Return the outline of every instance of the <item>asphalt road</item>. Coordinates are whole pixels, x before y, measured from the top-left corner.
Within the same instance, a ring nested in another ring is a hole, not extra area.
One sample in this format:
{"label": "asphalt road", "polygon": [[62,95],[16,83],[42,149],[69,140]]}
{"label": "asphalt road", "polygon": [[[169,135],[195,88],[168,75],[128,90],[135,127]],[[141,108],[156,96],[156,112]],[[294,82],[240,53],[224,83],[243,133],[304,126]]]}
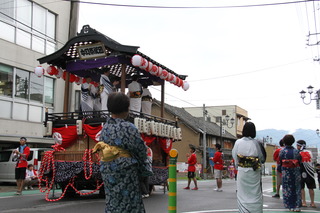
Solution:
{"label": "asphalt road", "polygon": [[[99,198],[98,195],[84,196],[76,198],[66,198],[56,202],[49,202],[44,199],[44,194],[36,190],[32,191],[26,191],[23,196],[13,196],[14,192],[0,193],[0,213],[24,213],[31,212],[36,213],[40,212],[53,213],[69,213],[73,212],[82,213],[104,212],[104,199]],[[226,179],[228,180],[223,180],[223,192],[218,192],[213,190],[215,184],[215,180],[204,180],[198,182],[199,190],[186,190],[182,189],[186,186],[186,181],[178,181],[177,186],[177,212],[184,213],[199,213],[222,212],[237,212],[236,191],[235,180]],[[168,212],[168,193],[164,193],[157,185],[156,190],[149,198],[144,199],[145,208],[147,213],[163,213]],[[272,198],[272,181],[271,176],[265,176],[263,179],[264,203],[264,212],[289,212],[283,208],[282,199]],[[316,197],[318,208],[304,208],[302,212],[320,212],[320,191],[316,189]],[[55,192],[55,196],[59,196],[59,192]]]}

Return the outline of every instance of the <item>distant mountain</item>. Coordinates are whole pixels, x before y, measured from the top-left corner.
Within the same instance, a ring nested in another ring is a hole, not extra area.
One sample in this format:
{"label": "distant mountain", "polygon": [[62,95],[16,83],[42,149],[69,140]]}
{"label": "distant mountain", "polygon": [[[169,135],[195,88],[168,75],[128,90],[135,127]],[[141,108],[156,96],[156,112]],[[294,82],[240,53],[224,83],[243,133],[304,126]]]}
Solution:
{"label": "distant mountain", "polygon": [[[320,148],[320,137],[316,134],[315,130],[305,129],[298,129],[293,132],[291,131],[271,129],[264,129],[266,130],[261,130],[257,131],[257,139],[262,140],[268,136],[272,138],[272,143],[273,143],[278,145],[280,140],[282,139],[284,135],[288,134],[292,134],[295,138],[296,141],[301,139],[306,141],[307,145],[307,147],[316,147]],[[271,142],[270,139],[269,142]]]}

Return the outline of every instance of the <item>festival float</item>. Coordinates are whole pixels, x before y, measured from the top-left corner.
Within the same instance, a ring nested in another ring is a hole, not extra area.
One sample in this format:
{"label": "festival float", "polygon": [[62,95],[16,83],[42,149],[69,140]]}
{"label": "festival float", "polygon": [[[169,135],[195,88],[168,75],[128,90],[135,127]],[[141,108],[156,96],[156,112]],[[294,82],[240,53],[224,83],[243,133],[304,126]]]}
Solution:
{"label": "festival float", "polygon": [[[150,179],[150,189],[155,185],[166,185],[168,177],[168,154],[174,141],[178,141],[182,139],[181,130],[178,126],[178,121],[164,119],[164,93],[165,83],[169,82],[186,91],[190,88],[185,75],[180,75],[142,53],[138,51],[139,47],[123,45],[90,27],[86,24],[79,33],[68,41],[62,48],[50,55],[37,59],[41,65],[35,68],[35,73],[39,78],[46,72],[50,75],[64,79],[68,84],[75,83],[79,85],[85,82],[84,77],[89,76],[93,79],[92,84],[98,85],[103,68],[107,67],[113,75],[119,78],[121,83],[117,88],[123,93],[131,80],[131,74],[136,73],[140,74],[139,83],[144,85],[161,86],[161,102],[160,117],[139,113],[129,113],[128,120],[136,125],[143,139],[153,152],[153,170],[154,174]],[[110,114],[106,111],[78,112],[69,112],[55,113],[47,111],[45,115],[45,137],[51,137],[56,141],[52,151],[47,151],[42,158],[42,162],[39,171],[39,185],[40,191],[46,193],[46,201],[57,201],[66,196],[86,195],[98,192],[104,196],[104,188],[99,169],[100,158],[97,153],[93,154],[92,149],[99,140],[101,130],[107,118]],[[48,195],[57,188],[61,188],[62,192],[58,198],[52,198]],[[48,67],[43,69],[42,65]]]}

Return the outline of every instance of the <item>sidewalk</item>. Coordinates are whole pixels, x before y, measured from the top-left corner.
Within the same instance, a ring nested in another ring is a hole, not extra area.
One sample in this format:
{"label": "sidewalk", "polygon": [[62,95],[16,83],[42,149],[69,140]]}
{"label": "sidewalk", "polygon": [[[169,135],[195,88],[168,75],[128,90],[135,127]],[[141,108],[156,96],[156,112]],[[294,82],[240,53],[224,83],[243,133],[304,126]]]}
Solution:
{"label": "sidewalk", "polygon": [[[15,191],[16,193],[17,189],[16,185],[7,183],[1,183],[0,186],[0,197],[4,197],[15,196]],[[41,193],[38,188],[38,187],[35,186],[33,190],[24,190],[21,192],[25,195]]]}
{"label": "sidewalk", "polygon": [[16,192],[17,188],[16,185],[12,184],[9,185],[9,184],[1,183],[0,186],[0,193],[11,192]]}

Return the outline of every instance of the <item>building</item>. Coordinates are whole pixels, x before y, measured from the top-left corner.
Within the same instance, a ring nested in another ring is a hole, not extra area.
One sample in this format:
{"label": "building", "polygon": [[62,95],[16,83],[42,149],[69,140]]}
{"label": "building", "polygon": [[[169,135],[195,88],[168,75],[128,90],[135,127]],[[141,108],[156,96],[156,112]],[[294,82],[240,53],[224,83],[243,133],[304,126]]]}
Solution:
{"label": "building", "polygon": [[[207,167],[209,167],[209,162],[210,150],[213,150],[215,144],[219,143],[221,139],[220,132],[220,127],[216,124],[212,122],[208,121],[204,122],[203,118],[200,118],[193,116],[183,108],[180,108],[165,104],[164,118],[174,121],[177,120],[178,125],[181,129],[182,135],[182,140],[174,142],[172,148],[176,149],[179,153],[177,161],[178,165],[186,162],[186,153],[189,153],[190,147],[191,146],[195,147],[198,155],[198,163],[203,165],[203,142],[204,128],[206,133],[207,161]],[[222,137],[224,145],[223,151],[225,157],[223,158],[227,161],[232,159],[231,153],[236,139],[232,134],[226,131]],[[160,102],[154,99],[152,109],[152,114],[156,116],[160,116]]]}
{"label": "building", "polygon": [[[249,120],[248,116],[248,112],[240,107],[235,105],[224,105],[222,106],[206,106],[205,109],[207,111],[207,115],[208,119],[220,126],[222,131],[221,130],[222,135],[225,130],[226,130],[233,135],[238,138],[242,138],[242,131],[244,124],[247,120]],[[203,117],[203,107],[186,107],[185,110],[191,114],[196,117]],[[232,126],[232,118],[234,123]]]}
{"label": "building", "polygon": [[[78,10],[77,5],[68,1],[57,1],[50,5],[46,0],[7,0],[0,3],[0,47],[1,45],[0,57],[0,149],[15,147],[21,136],[27,137],[29,146],[36,147],[50,146],[54,141],[43,138],[43,122],[46,107],[51,112],[59,112],[63,111],[63,106],[65,81],[49,75],[46,72],[41,78],[35,75],[34,70],[39,64],[37,60],[39,58],[52,53],[63,46],[67,42],[72,31],[69,24],[72,16],[73,23],[76,23],[78,16]],[[77,24],[71,24],[76,28]]]}

